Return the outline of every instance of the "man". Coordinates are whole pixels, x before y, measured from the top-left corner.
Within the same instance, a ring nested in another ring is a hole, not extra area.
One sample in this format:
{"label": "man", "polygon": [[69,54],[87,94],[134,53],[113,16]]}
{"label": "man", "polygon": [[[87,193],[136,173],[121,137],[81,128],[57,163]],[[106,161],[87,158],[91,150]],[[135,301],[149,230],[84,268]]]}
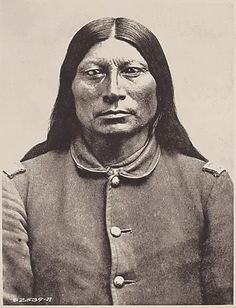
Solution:
{"label": "man", "polygon": [[106,18],[91,22],[78,31],[70,43],[60,74],[60,88],[52,115],[47,141],[33,148],[23,159],[19,167],[12,170],[5,170],[3,193],[3,251],[5,303],[38,303],[79,305],[108,304],[178,305],[191,304],[232,304],[233,247],[232,232],[232,183],[226,171],[211,164],[194,148],[176,114],[171,76],[164,54],[157,39],[148,29],[136,22],[123,18]]}

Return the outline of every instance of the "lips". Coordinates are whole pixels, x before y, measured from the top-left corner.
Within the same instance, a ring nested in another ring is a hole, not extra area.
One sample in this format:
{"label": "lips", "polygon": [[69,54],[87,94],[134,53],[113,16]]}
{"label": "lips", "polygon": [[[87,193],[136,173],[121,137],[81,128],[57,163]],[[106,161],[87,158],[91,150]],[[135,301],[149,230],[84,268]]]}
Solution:
{"label": "lips", "polygon": [[105,111],[99,112],[97,116],[97,117],[110,118],[120,118],[131,114],[131,112],[126,110],[107,110]]}
{"label": "lips", "polygon": [[101,116],[105,117],[106,116],[111,116],[112,118],[112,116],[116,117],[114,116],[119,116],[133,114],[131,111],[125,110],[109,110],[105,111],[98,113],[97,117]]}

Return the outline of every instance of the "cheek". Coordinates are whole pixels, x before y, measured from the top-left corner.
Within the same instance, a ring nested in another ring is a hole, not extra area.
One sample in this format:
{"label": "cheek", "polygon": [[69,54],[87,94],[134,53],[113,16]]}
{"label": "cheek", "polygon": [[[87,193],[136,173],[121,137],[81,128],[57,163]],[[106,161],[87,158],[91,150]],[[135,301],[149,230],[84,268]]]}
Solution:
{"label": "cheek", "polygon": [[127,92],[132,99],[136,102],[140,110],[144,111],[144,109],[149,113],[154,115],[156,111],[157,107],[156,88],[156,84],[152,82],[145,84],[132,88],[130,88]]}
{"label": "cheek", "polygon": [[72,90],[74,97],[76,101],[85,102],[90,101],[97,99],[101,96],[101,92],[97,86],[91,85],[88,84],[82,81],[74,81],[72,84]]}
{"label": "cheek", "polygon": [[78,81],[79,82],[74,81],[72,84],[72,92],[74,96],[75,105],[76,111],[77,116],[80,122],[83,123],[85,122],[88,117],[89,119],[89,115],[91,112],[91,105],[88,103],[93,99],[93,95],[91,89],[88,87],[87,87],[80,82]]}

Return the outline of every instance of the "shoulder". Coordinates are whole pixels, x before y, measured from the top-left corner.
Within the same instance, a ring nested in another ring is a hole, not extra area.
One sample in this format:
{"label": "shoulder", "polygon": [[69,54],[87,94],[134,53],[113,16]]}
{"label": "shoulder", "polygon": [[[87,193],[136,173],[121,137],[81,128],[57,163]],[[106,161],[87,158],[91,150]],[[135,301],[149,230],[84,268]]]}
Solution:
{"label": "shoulder", "polygon": [[165,159],[175,170],[179,169],[180,170],[184,173],[189,175],[190,176],[196,176],[198,175],[207,177],[213,179],[219,177],[224,173],[227,173],[227,170],[223,167],[216,163],[211,161],[205,161],[179,153],[171,154],[164,153]]}
{"label": "shoulder", "polygon": [[203,175],[203,169],[206,162],[193,157],[178,153],[170,153],[163,151],[163,159],[166,166],[169,170],[169,172],[176,175],[177,176],[182,177],[180,176],[194,178]]}
{"label": "shoulder", "polygon": [[188,167],[185,169],[189,171],[194,170],[196,170],[191,172],[195,173],[201,183],[202,188],[206,190],[206,189],[210,191],[210,193],[212,193],[216,190],[221,191],[219,190],[224,190],[226,188],[232,192],[233,195],[233,183],[231,178],[228,172],[225,167],[212,161],[205,162],[201,161],[195,158],[187,157],[183,155],[181,155],[185,157],[180,158],[184,161],[184,165]]}
{"label": "shoulder", "polygon": [[68,152],[48,151],[49,152],[40,155],[36,157],[26,160],[23,161],[22,164],[26,170],[26,172],[36,173],[35,172],[41,173],[45,171],[45,172],[50,170],[51,171],[58,168],[61,165],[63,165],[63,161],[66,159]]}
{"label": "shoulder", "polygon": [[17,190],[22,196],[26,195],[29,184],[30,183],[32,184],[40,181],[45,182],[50,181],[50,175],[54,175],[54,178],[61,175],[57,173],[64,169],[65,161],[68,155],[65,153],[59,153],[55,151],[50,151],[38,156],[31,159],[26,160],[22,162],[17,162],[7,166],[4,166],[3,170],[2,183],[3,189],[12,190]]}
{"label": "shoulder", "polygon": [[24,173],[26,170],[26,169],[22,163],[20,162],[14,162],[6,166],[5,167],[4,165],[3,172],[9,179],[13,179],[16,175]]}
{"label": "shoulder", "polygon": [[181,154],[171,154],[163,153],[165,163],[169,171],[170,175],[176,178],[180,182],[184,185],[188,186],[189,190],[198,190],[201,195],[202,195],[203,199],[207,200],[210,194],[215,191],[222,191],[226,189],[226,188],[232,192],[233,184],[228,172],[225,168],[215,163],[210,161],[206,162],[198,159]]}
{"label": "shoulder", "polygon": [[6,200],[11,200],[20,198],[25,204],[26,202],[30,188],[34,187],[36,191],[40,191],[40,189],[45,189],[45,186],[59,179],[63,178],[62,173],[65,168],[66,164],[66,160],[68,160],[68,153],[59,153],[55,151],[50,151],[48,152],[33,158],[26,160],[22,162],[17,162],[3,168],[2,183],[2,194],[6,196]]}
{"label": "shoulder", "polygon": [[23,177],[23,174],[26,174],[33,170],[39,170],[43,171],[43,169],[46,169],[53,165],[55,166],[61,159],[63,155],[54,151],[50,151],[46,153],[38,156],[31,159],[26,160],[22,162],[18,161],[19,162],[14,162],[8,165],[3,167],[3,173],[10,179],[15,179],[19,177]]}

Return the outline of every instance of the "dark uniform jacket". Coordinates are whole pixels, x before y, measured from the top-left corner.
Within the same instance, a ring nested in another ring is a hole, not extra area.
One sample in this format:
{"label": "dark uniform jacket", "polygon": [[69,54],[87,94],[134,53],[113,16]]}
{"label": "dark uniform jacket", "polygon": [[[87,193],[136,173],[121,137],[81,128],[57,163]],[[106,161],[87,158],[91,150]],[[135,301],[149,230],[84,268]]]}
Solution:
{"label": "dark uniform jacket", "polygon": [[109,168],[102,167],[88,150],[82,140],[66,152],[51,151],[27,161],[11,172],[6,170],[3,179],[3,232],[4,300],[5,304],[34,303],[85,305],[107,304],[126,305],[140,304],[144,305],[225,304],[232,304],[233,265],[233,220],[232,183],[227,172],[213,167],[200,160],[179,154],[168,154],[157,146],[156,142],[153,138],[150,142],[125,161]]}

